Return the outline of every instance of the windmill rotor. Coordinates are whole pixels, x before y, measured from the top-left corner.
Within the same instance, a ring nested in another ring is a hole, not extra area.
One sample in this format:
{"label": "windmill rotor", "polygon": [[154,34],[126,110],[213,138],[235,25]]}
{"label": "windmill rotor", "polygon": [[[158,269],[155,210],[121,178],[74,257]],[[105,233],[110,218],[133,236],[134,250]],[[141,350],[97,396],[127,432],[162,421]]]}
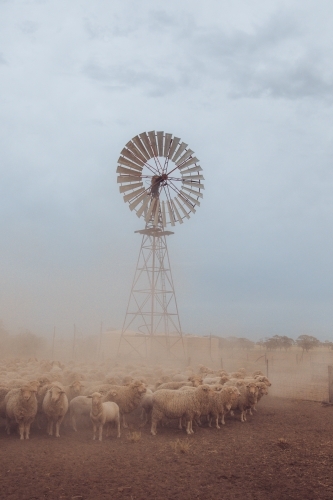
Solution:
{"label": "windmill rotor", "polygon": [[144,217],[146,223],[151,223],[155,226],[159,225],[163,227],[167,225],[175,226],[176,222],[182,224],[184,219],[190,217],[191,213],[195,213],[203,196],[204,187],[202,169],[192,150],[181,139],[163,131],[151,131],[139,134],[131,139],[122,150],[118,159],[117,181],[120,185],[119,190],[123,195],[124,202],[129,203],[130,211],[135,211],[138,217]]}

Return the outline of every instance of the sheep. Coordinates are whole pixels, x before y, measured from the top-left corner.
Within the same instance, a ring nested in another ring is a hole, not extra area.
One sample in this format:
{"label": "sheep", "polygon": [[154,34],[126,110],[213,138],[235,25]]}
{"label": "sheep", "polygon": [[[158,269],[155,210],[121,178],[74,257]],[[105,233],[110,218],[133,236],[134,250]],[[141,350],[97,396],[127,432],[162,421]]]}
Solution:
{"label": "sheep", "polygon": [[240,394],[237,399],[232,405],[231,409],[234,410],[238,409],[241,413],[241,422],[246,422],[246,410],[257,404],[258,388],[254,382],[249,382],[244,385],[240,385],[238,388]]}
{"label": "sheep", "polygon": [[7,422],[6,425],[7,433],[10,434],[10,425],[11,421],[15,421],[19,427],[20,440],[29,439],[30,427],[37,413],[37,400],[36,396],[37,388],[27,385],[17,389],[13,389],[9,391],[5,397],[6,415]]}
{"label": "sheep", "polygon": [[108,436],[109,427],[111,423],[116,423],[117,427],[117,437],[120,438],[120,421],[119,406],[114,402],[102,402],[103,395],[97,392],[96,392],[91,395],[86,397],[92,399],[91,409],[90,413],[90,417],[93,425],[93,440],[97,439],[96,438],[96,431],[98,428],[99,437],[99,441],[103,441],[102,440],[103,425],[108,424],[107,435]]}
{"label": "sheep", "polygon": [[156,436],[156,428],[158,423],[164,417],[172,419],[181,419],[185,417],[187,423],[186,430],[187,434],[193,434],[192,421],[195,416],[200,416],[205,406],[209,404],[209,398],[212,392],[212,390],[209,385],[201,385],[194,389],[191,388],[187,391],[179,391],[164,389],[155,392],[152,397],[153,402],[152,419],[151,434]]}
{"label": "sheep", "polygon": [[225,375],[221,376],[215,377],[206,377],[203,379],[203,383],[211,385],[212,384],[222,384],[222,385],[228,381],[229,379],[229,377]]}
{"label": "sheep", "polygon": [[111,401],[117,403],[119,407],[120,413],[123,420],[123,426],[127,427],[125,419],[125,415],[131,412],[140,406],[141,400],[142,395],[146,392],[146,388],[144,384],[140,381],[133,381],[132,383],[126,386],[111,386],[111,388],[103,398],[103,402]]}
{"label": "sheep", "polygon": [[47,427],[47,431],[48,435],[53,436],[53,424],[55,424],[55,437],[60,437],[59,430],[63,419],[68,409],[68,399],[65,392],[64,387],[59,383],[53,383],[49,389],[47,390],[42,404],[42,408],[47,418],[48,422]]}
{"label": "sheep", "polygon": [[69,403],[69,408],[70,422],[72,427],[75,432],[77,432],[76,421],[77,417],[84,416],[89,416],[91,409],[91,399],[87,399],[89,397],[80,395],[72,399]]}
{"label": "sheep", "polygon": [[[268,388],[265,382],[257,382],[257,381],[255,382],[258,389],[257,402],[257,404],[264,395],[268,395]],[[254,405],[248,409],[250,415],[252,415],[252,411],[251,410],[257,411],[255,405]]]}
{"label": "sheep", "polygon": [[152,403],[153,391],[149,389],[146,389],[146,391],[141,397],[141,401],[140,405],[142,409],[142,411],[141,418],[144,419],[144,423],[141,425],[146,425],[147,421],[151,421],[151,414],[153,405]]}
{"label": "sheep", "polygon": [[216,428],[220,430],[219,421],[221,415],[221,419],[222,425],[226,425],[225,424],[224,416],[231,408],[240,395],[240,391],[234,386],[225,387],[223,386],[216,386],[215,391],[212,393],[207,414],[208,414],[208,424],[211,428],[211,421],[214,417],[216,424]]}
{"label": "sheep", "polygon": [[155,390],[162,390],[164,389],[177,390],[182,387],[185,386],[189,387],[193,386],[191,382],[177,382],[173,381],[175,382],[169,382],[161,384],[158,385]]}
{"label": "sheep", "polygon": [[82,383],[78,380],[76,380],[67,386],[64,386],[64,389],[69,402],[73,399],[81,394],[83,387]]}

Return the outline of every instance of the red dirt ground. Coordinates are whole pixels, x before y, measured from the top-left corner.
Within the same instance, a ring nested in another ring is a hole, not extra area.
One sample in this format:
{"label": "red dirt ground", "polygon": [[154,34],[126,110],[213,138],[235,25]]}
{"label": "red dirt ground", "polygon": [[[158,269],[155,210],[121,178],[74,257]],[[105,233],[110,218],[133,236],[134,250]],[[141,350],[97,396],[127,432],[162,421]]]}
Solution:
{"label": "red dirt ground", "polygon": [[[333,499],[333,407],[322,407],[319,403],[281,399],[268,396],[259,403],[257,413],[244,424],[232,417],[226,418],[226,424],[221,430],[195,427],[195,434],[187,438],[185,433],[173,427],[160,428],[156,437],[150,435],[148,426],[140,430],[141,438],[133,443],[129,438],[129,430],[122,428],[122,437],[117,439],[114,432],[111,438],[104,438],[103,442],[92,441],[92,429],[82,426],[76,434],[70,428],[63,428],[59,439],[47,437],[44,430],[31,429],[31,440],[21,442],[15,432],[8,437],[0,427],[0,500],[62,499],[75,500],[116,499],[129,500],[166,499],[175,500],[198,499],[202,500],[219,499],[279,500],[292,499]],[[178,439],[190,447],[182,452],[175,444]]]}

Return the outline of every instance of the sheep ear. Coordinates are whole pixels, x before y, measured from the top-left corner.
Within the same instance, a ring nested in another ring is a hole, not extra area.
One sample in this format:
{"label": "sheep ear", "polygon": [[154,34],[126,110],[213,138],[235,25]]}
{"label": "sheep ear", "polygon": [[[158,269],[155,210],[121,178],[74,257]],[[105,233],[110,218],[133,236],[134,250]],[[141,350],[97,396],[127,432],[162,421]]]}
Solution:
{"label": "sheep ear", "polygon": [[90,398],[92,399],[92,395],[89,395],[85,397]]}

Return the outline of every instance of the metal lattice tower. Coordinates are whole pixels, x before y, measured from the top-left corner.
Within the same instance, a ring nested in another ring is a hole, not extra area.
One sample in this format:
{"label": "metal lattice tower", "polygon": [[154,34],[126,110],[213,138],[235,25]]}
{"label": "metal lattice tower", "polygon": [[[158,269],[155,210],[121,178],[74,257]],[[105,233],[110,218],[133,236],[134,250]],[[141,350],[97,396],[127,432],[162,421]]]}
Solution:
{"label": "metal lattice tower", "polygon": [[[154,226],[152,222],[148,222],[144,230],[135,231],[142,234],[141,246],[121,334],[120,345],[126,343],[130,350],[144,356],[152,355],[155,349],[159,349],[171,356],[177,343],[177,351],[183,354],[184,349],[181,326],[169,257],[166,237],[174,233],[170,231],[164,231],[162,225]],[[124,333],[130,330],[141,332],[135,342]]]}
{"label": "metal lattice tower", "polygon": [[163,352],[177,357],[185,355],[182,333],[168,252],[166,237],[174,233],[165,229],[168,224],[174,227],[176,223],[182,224],[184,218],[190,218],[190,213],[195,213],[204,188],[199,161],[185,143],[168,133],[151,131],[134,137],[123,149],[118,160],[117,173],[120,193],[125,193],[123,198],[136,213],[138,217],[145,217],[145,228],[136,232],[142,234],[142,241],[118,348],[118,354],[125,348],[127,354],[137,354],[151,357]]}

